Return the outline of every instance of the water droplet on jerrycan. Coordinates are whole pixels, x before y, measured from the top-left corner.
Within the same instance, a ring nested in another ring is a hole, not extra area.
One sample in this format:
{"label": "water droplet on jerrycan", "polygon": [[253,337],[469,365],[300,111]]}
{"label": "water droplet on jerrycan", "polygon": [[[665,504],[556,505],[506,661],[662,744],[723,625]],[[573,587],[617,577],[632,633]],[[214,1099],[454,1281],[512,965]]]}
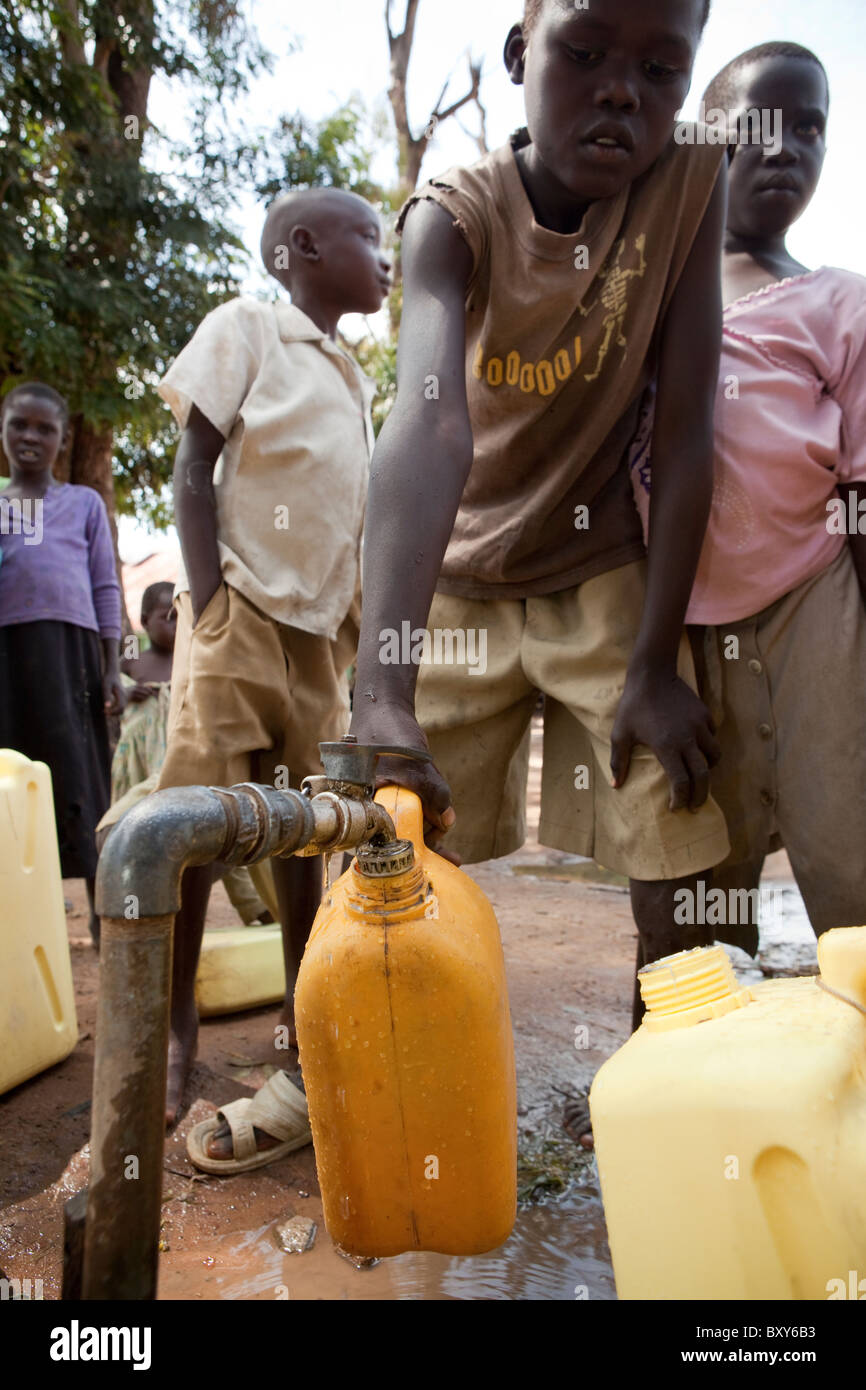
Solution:
{"label": "water droplet on jerrycan", "polygon": [[295,997],[296,1024],[327,1229],[334,1240],[356,1256],[381,1257],[419,1249],[458,1255],[478,1254],[499,1247],[510,1234],[516,1214],[516,1096],[513,1043],[499,929],[490,903],[469,876],[424,846],[421,801],[404,788],[388,787],[376,794],[393,818],[398,839],[382,847],[362,849],[317,914],[299,973]]}

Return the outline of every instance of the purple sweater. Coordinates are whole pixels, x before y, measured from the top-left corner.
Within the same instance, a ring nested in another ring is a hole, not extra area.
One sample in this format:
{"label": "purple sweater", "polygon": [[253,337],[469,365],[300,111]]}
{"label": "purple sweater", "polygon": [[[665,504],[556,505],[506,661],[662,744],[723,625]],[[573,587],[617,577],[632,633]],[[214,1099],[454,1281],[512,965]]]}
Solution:
{"label": "purple sweater", "polygon": [[8,499],[0,489],[0,627],[49,619],[69,623],[100,633],[101,638],[121,638],[119,586],[108,519],[104,503],[91,487],[66,484],[48,491],[43,501]]}

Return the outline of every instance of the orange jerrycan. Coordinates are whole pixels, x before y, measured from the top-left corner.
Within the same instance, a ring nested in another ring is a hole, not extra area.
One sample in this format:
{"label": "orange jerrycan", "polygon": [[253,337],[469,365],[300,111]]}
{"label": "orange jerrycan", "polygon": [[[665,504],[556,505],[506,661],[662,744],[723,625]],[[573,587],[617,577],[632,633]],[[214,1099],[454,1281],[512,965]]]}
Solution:
{"label": "orange jerrycan", "polygon": [[295,1017],[326,1224],[331,1237],[351,1254],[381,1258],[416,1249],[467,1256],[495,1249],[509,1237],[516,1215],[516,1093],[512,1034],[499,929],[489,902],[471,878],[424,846],[421,802],[412,792],[391,786],[376,794],[393,818],[399,839],[380,848],[364,848],[323,900],[306,947],[295,992]]}

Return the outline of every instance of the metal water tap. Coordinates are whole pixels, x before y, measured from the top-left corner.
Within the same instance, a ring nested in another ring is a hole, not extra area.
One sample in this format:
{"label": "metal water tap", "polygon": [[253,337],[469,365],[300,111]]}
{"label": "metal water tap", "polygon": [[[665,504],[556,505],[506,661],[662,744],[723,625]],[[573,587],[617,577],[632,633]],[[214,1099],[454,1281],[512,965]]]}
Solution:
{"label": "metal water tap", "polygon": [[312,839],[303,847],[294,851],[297,856],[306,857],[356,848],[363,844],[383,845],[396,840],[396,832],[391,817],[385,809],[374,801],[376,765],[380,757],[399,757],[421,762],[431,762],[431,755],[425,750],[385,744],[359,744],[353,735],[346,735],[342,740],[318,745],[325,774],[305,778],[302,784],[302,794],[310,798],[315,816],[315,829]]}

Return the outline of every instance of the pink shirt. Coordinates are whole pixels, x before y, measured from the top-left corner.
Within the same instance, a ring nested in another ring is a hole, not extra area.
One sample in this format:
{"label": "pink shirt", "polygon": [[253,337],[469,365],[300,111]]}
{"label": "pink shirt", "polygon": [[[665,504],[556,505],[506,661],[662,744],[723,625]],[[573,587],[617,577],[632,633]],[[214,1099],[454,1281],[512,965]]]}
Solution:
{"label": "pink shirt", "polygon": [[[837,483],[866,479],[866,279],[848,271],[827,267],[774,284],[731,303],[725,310],[722,356],[715,417],[715,471],[712,510],[686,621],[704,624],[732,622],[754,615],[834,562],[848,538],[828,531],[828,502],[837,495]],[[652,420],[648,417],[632,448],[630,463],[637,504],[646,524],[649,507],[649,438]]]}

